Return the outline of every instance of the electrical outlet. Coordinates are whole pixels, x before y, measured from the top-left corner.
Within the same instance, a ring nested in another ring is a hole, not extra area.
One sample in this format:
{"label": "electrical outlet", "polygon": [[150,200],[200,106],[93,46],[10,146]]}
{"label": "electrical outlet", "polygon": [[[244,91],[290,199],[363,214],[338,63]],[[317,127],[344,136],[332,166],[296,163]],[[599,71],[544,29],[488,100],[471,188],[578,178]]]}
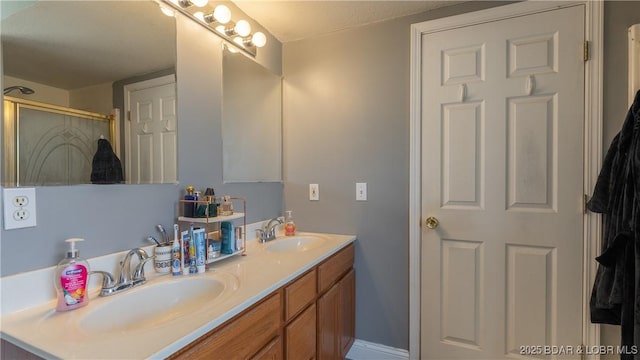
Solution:
{"label": "electrical outlet", "polygon": [[37,223],[36,214],[36,197],[35,188],[11,188],[9,189],[3,189],[4,224],[4,229],[7,230],[30,227],[35,227]]}
{"label": "electrical outlet", "polygon": [[28,211],[23,209],[19,209],[14,212],[13,215],[14,220],[18,221],[22,221],[27,220],[29,216],[29,212]]}
{"label": "electrical outlet", "polygon": [[14,206],[19,207],[23,207],[28,205],[28,197],[26,196],[16,196],[13,198],[13,202]]}
{"label": "electrical outlet", "polygon": [[318,201],[319,199],[319,185],[317,184],[309,184],[309,200],[314,201]]}

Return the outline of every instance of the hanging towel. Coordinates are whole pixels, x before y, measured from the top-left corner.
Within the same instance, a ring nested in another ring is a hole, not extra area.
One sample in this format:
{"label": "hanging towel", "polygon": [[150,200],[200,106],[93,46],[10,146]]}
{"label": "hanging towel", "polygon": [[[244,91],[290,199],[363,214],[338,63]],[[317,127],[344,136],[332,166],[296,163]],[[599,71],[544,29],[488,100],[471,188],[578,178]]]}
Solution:
{"label": "hanging towel", "polygon": [[123,175],[121,163],[117,155],[113,152],[112,147],[109,141],[105,139],[98,139],[98,148],[93,158],[92,165],[91,182],[95,184],[108,184],[123,183]]}

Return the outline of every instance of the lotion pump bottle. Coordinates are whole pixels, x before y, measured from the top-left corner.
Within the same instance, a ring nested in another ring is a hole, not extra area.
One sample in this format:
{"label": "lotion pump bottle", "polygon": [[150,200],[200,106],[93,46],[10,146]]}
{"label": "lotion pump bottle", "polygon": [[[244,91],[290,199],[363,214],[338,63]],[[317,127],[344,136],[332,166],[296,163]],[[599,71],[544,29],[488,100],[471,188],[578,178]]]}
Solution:
{"label": "lotion pump bottle", "polygon": [[58,302],[57,301],[56,311],[66,311],[75,309],[87,305],[89,301],[87,293],[87,289],[89,281],[90,268],[87,261],[79,257],[79,252],[75,247],[75,243],[85,239],[77,238],[71,238],[64,241],[70,243],[70,249],[66,252],[66,256],[58,264],[54,273],[54,285],[56,289]]}
{"label": "lotion pump bottle", "polygon": [[284,227],[285,231],[285,236],[294,236],[296,232],[296,226],[293,220],[292,213],[292,212],[293,211],[289,210],[285,212],[287,213],[285,225]]}

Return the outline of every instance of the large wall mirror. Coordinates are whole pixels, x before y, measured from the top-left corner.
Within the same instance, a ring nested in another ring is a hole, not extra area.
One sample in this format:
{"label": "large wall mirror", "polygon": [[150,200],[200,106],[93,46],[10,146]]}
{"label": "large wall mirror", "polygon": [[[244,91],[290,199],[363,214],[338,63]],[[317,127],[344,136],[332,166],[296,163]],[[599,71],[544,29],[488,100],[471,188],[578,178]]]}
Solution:
{"label": "large wall mirror", "polygon": [[244,55],[225,46],[223,53],[223,104],[222,108],[223,160],[223,179],[225,183],[262,182],[282,182],[282,78]]}
{"label": "large wall mirror", "polygon": [[[120,161],[125,183],[177,183],[176,169],[177,129],[175,84],[176,40],[175,18],[163,15],[157,3],[152,1],[3,1],[1,29],[3,65],[4,114],[3,185],[8,186],[36,186],[92,183],[91,175],[97,171],[93,161],[100,143],[109,142]],[[112,182],[107,174],[106,184]],[[104,161],[97,166],[108,166]]]}

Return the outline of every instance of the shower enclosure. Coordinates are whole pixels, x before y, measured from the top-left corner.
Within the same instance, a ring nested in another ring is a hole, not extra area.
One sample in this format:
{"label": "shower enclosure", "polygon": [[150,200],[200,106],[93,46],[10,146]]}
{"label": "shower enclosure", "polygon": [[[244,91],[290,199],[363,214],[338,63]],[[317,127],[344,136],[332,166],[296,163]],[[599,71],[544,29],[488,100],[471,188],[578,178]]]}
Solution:
{"label": "shower enclosure", "polygon": [[90,183],[93,157],[97,149],[98,139],[103,138],[113,142],[115,128],[113,116],[99,114],[5,96],[4,101],[4,185],[9,186],[31,186],[85,184]]}

